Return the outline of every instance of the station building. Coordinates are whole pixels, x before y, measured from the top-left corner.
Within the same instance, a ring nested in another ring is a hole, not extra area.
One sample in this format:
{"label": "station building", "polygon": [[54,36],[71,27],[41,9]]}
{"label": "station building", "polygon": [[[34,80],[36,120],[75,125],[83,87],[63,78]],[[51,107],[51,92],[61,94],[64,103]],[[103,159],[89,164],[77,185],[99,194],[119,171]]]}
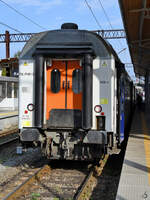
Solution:
{"label": "station building", "polygon": [[18,75],[18,68],[19,70],[18,66],[19,66],[18,62],[18,58],[9,58],[5,59],[1,59],[0,62],[0,76],[14,77],[18,77],[19,73]]}
{"label": "station building", "polygon": [[0,60],[0,111],[8,110],[18,110],[18,74],[19,76],[18,69],[18,58],[7,58],[9,59],[4,59]]}

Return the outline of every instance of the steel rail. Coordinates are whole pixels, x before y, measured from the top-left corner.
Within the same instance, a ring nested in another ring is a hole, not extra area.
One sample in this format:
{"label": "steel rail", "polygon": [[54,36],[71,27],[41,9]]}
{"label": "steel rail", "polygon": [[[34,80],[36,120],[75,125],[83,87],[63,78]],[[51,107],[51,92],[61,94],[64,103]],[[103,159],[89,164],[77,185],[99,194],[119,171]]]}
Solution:
{"label": "steel rail", "polygon": [[15,199],[22,195],[23,191],[24,193],[26,189],[30,187],[32,183],[36,181],[41,177],[43,173],[48,172],[52,171],[51,170],[50,166],[46,165],[44,166],[33,174],[33,175],[28,178],[25,182],[20,185],[13,191],[8,194],[3,200],[17,200]]}
{"label": "steel rail", "polygon": [[81,187],[77,192],[74,197],[75,200],[83,200],[87,193],[87,190],[90,184],[92,184],[94,176],[93,175],[93,170],[91,170],[91,171],[86,177],[84,181],[81,186]]}
{"label": "steel rail", "polygon": [[0,148],[6,147],[6,146],[10,144],[18,141],[19,139],[19,137],[15,137],[15,138],[10,139],[4,142],[0,143]]}
{"label": "steel rail", "polygon": [[[52,172],[51,167],[47,165],[46,165],[37,171],[32,175],[30,175],[30,177],[16,188],[15,189],[15,190],[9,193],[3,200],[15,200],[20,197],[24,192],[25,195],[27,191],[28,193],[29,188],[33,185],[33,183],[37,181],[37,182],[42,178],[45,173],[47,174]],[[102,172],[108,158],[108,155],[107,155],[100,161],[99,165],[101,166],[97,167],[93,167],[90,172],[86,177],[82,183],[79,190],[77,192],[74,196],[73,199],[77,200],[81,200],[86,199],[86,198],[88,194],[87,190],[92,184],[93,180],[95,177],[96,176],[100,176],[100,175]]]}
{"label": "steel rail", "polygon": [[87,191],[88,191],[90,186],[92,183],[94,179],[94,177],[99,176],[101,175],[104,167],[108,159],[109,155],[104,155],[104,157],[100,160],[99,165],[100,166],[93,167],[90,172],[86,177],[81,186],[77,192],[74,197],[75,200],[80,200],[87,199],[86,197],[88,193]]}
{"label": "steel rail", "polygon": [[0,115],[0,120],[7,119],[7,118],[18,117],[20,115],[8,115],[10,116],[1,117]]}

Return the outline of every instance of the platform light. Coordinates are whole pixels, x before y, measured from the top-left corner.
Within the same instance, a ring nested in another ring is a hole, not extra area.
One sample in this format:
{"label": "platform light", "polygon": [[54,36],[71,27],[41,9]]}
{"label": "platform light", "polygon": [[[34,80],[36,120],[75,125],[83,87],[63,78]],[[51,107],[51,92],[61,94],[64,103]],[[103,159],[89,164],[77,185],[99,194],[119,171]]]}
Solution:
{"label": "platform light", "polygon": [[27,105],[27,109],[30,111],[33,111],[35,107],[32,103],[31,103]]}
{"label": "platform light", "polygon": [[100,113],[102,111],[102,107],[100,105],[96,105],[94,108],[94,110],[96,113]]}

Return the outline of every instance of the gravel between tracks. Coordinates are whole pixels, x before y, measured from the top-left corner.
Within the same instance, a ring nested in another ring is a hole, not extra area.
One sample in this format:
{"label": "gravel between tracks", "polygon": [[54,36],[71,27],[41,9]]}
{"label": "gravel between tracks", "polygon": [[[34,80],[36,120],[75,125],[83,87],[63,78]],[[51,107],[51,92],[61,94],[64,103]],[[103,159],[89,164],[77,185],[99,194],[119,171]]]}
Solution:
{"label": "gravel between tracks", "polygon": [[23,152],[23,154],[21,155],[17,155],[16,152],[16,148],[18,145],[17,141],[16,143],[9,145],[10,146],[2,149],[1,148],[0,155],[0,188],[10,180],[16,175],[21,172],[21,170],[25,169],[26,168],[30,167],[33,162],[40,159],[42,156],[41,152],[40,154],[40,149],[32,149],[32,148],[27,151],[28,152]]}
{"label": "gravel between tracks", "polygon": [[72,200],[76,192],[83,181],[87,173],[89,173],[89,170],[86,164],[74,162],[70,161],[70,162],[63,161],[63,162],[58,161],[57,164],[51,162],[50,165],[52,169],[51,173],[44,174],[41,178],[36,180],[32,185],[28,191],[24,193],[21,197],[17,198],[17,200],[29,200],[33,199],[42,200],[48,200],[53,199],[51,200],[57,199],[61,200],[62,199],[68,200]]}
{"label": "gravel between tracks", "polygon": [[[72,168],[74,169],[68,168],[67,173],[63,166],[62,168],[57,169],[53,169],[52,175],[44,176],[40,182],[40,188],[39,183],[35,183],[33,187],[30,192],[26,195],[19,198],[19,200],[25,200],[23,199],[29,200],[33,199],[42,200],[53,199],[58,198],[59,200],[63,199],[65,200],[69,200],[73,199],[73,195],[77,189],[80,185],[85,176],[82,175],[85,173],[83,166],[83,171]],[[123,153],[118,155],[114,155],[110,156],[104,169],[101,176],[95,179],[92,185],[92,189],[93,189],[92,193],[90,188],[89,191],[91,193],[90,198],[86,199],[97,200],[101,199],[104,200],[108,199],[111,200],[115,200],[117,190],[118,186],[123,158]],[[6,161],[0,164],[0,190],[3,185],[10,180],[19,173],[26,168],[31,167],[31,163],[41,158],[42,156],[39,149],[31,149],[27,152],[22,155],[16,155],[16,149],[17,143],[14,147],[14,145],[10,148],[0,153],[0,160],[4,152],[5,155],[9,154]],[[52,199],[47,197],[49,196],[53,197]],[[76,179],[72,178],[76,175]]]}
{"label": "gravel between tracks", "polygon": [[[33,199],[40,200],[55,200],[53,199],[62,200],[73,200],[73,197],[83,180],[87,172],[84,167],[83,170],[79,169],[64,169],[58,168],[60,169],[53,169],[52,173],[50,175],[46,175],[42,177],[43,178],[34,183],[30,191],[17,199],[18,200],[29,200]],[[91,187],[87,190],[87,194],[83,200],[100,200],[98,199],[104,200],[108,199],[111,200],[115,200],[116,195],[119,182],[122,165],[124,154],[122,151],[119,155],[114,155],[110,156],[106,164],[100,177],[95,178],[93,179]]]}
{"label": "gravel between tracks", "polygon": [[115,155],[113,155],[109,156],[109,158],[100,177],[99,176],[96,180],[96,185],[91,195],[90,200],[107,200],[107,199],[111,200],[115,200],[116,198],[117,191],[120,177],[121,173],[122,166],[124,155],[124,151],[123,151],[119,153],[121,154]]}
{"label": "gravel between tracks", "polygon": [[[32,163],[42,158],[42,154],[40,153],[40,149],[30,149],[22,155],[16,155],[16,147],[19,143],[16,143],[9,146],[9,148],[5,148],[0,151],[0,192],[5,184],[6,184],[24,169],[32,167]],[[90,196],[90,200],[97,200],[101,199],[103,200],[107,199],[111,200],[115,200],[115,198],[118,186],[120,175],[122,163],[123,162],[124,152],[123,152],[118,155],[114,155],[110,156],[105,167],[101,176],[95,179],[92,186],[93,190]],[[78,171],[76,169],[76,174],[77,182],[74,180],[73,182],[71,179],[74,170],[68,168],[68,172],[66,175],[64,169],[61,169],[60,172],[56,168],[54,172],[56,175],[56,179],[54,179],[55,175],[51,177],[51,182],[48,181],[48,177],[45,177],[41,182],[44,186],[46,181],[51,189],[50,193],[51,193],[53,197],[57,197],[60,199],[68,199],[80,185],[81,181],[80,179],[83,179],[83,174],[81,177],[82,170]],[[39,192],[41,195],[45,190],[45,200],[50,198],[46,198],[47,194],[48,187],[40,188],[35,184],[35,190],[31,191],[26,197],[22,197],[21,199],[32,199],[32,194],[34,199],[35,194],[37,200],[43,199],[40,194],[38,198]],[[64,174],[62,181],[61,179],[61,174]],[[66,179],[70,183],[66,184]],[[62,182],[62,186],[57,182]],[[57,194],[62,193],[61,197]],[[55,183],[54,185],[51,183]]]}

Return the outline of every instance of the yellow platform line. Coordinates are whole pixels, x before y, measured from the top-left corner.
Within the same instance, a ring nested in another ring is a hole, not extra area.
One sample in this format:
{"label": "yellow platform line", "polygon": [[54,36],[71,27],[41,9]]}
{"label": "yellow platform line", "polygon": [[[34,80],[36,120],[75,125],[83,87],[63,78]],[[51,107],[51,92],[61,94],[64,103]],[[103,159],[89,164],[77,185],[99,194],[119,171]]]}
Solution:
{"label": "yellow platform line", "polygon": [[141,113],[142,126],[143,128],[144,134],[143,132],[144,136],[144,144],[145,150],[146,164],[148,172],[149,186],[150,184],[150,134],[147,127],[144,115],[144,113]]}
{"label": "yellow platform line", "polygon": [[5,116],[14,115],[18,115],[18,111],[14,111],[16,112],[10,112],[4,113],[0,113],[0,116]]}

